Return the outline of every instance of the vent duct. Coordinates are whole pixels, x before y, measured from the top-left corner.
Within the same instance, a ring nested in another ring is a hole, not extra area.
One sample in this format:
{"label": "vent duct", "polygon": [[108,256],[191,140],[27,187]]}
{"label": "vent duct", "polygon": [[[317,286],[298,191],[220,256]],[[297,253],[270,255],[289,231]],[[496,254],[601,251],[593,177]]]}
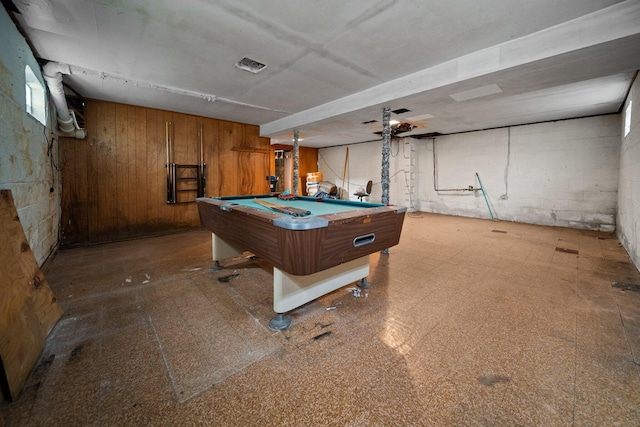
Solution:
{"label": "vent duct", "polygon": [[58,128],[60,135],[66,137],[72,137],[78,139],[85,139],[87,135],[86,129],[79,128],[74,116],[70,112],[67,104],[62,81],[62,74],[71,74],[69,65],[53,62],[49,62],[43,66],[43,76],[46,82],[53,101],[56,108]]}
{"label": "vent duct", "polygon": [[242,60],[235,64],[236,67],[241,69],[255,74],[263,70],[268,66],[255,60],[245,57]]}

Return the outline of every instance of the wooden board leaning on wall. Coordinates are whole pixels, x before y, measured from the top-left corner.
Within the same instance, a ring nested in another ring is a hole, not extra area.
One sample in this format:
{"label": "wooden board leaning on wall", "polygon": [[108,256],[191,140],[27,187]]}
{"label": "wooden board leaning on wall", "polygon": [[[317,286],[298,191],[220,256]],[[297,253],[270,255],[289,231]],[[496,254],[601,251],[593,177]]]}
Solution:
{"label": "wooden board leaning on wall", "polygon": [[44,349],[46,337],[62,315],[62,311],[34,257],[19,219],[11,191],[7,190],[0,190],[0,257],[2,264],[0,271],[0,358],[4,371],[0,374],[5,376],[10,395],[2,397],[12,400],[16,399]]}

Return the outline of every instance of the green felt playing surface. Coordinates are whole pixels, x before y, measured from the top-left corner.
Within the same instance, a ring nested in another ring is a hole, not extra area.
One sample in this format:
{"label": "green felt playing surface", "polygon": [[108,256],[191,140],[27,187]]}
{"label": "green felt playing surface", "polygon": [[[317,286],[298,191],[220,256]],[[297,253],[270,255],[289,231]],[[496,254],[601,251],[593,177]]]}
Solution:
{"label": "green felt playing surface", "polygon": [[[382,206],[382,205],[370,203],[363,203],[344,200],[316,201],[316,199],[310,198],[290,200],[283,200],[276,197],[259,197],[260,200],[284,206],[307,210],[313,215],[323,215],[339,213],[357,209],[369,208]],[[254,198],[226,198],[220,198],[233,204],[269,211],[273,210],[254,201]]]}

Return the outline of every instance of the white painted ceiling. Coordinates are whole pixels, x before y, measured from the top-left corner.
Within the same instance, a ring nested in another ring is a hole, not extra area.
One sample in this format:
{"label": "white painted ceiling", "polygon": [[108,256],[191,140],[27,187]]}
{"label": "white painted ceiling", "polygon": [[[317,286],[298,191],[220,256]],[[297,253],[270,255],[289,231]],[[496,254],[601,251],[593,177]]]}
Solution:
{"label": "white painted ceiling", "polygon": [[[383,107],[412,110],[402,114],[392,114],[392,118],[411,124],[412,130],[399,136],[438,133],[444,134],[561,119],[619,112],[640,63],[640,1],[590,0],[218,0],[12,0],[18,12],[12,14],[39,58],[71,65],[71,75],[64,75],[64,81],[85,97],[176,111],[238,122],[260,125],[261,135],[272,138],[272,143],[291,143],[294,128],[299,130],[302,146],[322,147],[380,139]],[[234,66],[245,56],[268,65],[256,75]]]}

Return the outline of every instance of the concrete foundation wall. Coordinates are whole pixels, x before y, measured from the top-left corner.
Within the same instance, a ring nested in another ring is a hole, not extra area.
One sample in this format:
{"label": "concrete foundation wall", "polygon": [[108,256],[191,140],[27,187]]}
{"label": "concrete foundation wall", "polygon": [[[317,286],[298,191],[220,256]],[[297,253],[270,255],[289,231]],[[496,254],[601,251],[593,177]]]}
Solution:
{"label": "concrete foundation wall", "polygon": [[[483,218],[490,218],[536,224],[608,231],[615,230],[618,198],[618,178],[620,158],[621,115],[609,115],[521,126],[438,137],[435,141],[436,152],[434,157],[434,139],[394,138],[392,144],[390,202],[413,210]],[[350,199],[355,199],[353,193],[371,179],[374,183],[370,201],[379,201],[381,197],[380,175],[381,167],[381,141],[349,145],[349,157],[345,187]],[[346,147],[319,149],[319,168],[325,179],[342,186]],[[486,200],[480,188],[479,176],[487,195]],[[434,188],[434,177],[437,181],[437,192]],[[629,167],[629,172],[638,168]]]}
{"label": "concrete foundation wall", "polygon": [[59,242],[60,200],[59,174],[52,166],[50,153],[56,165],[58,148],[56,139],[51,146],[51,137],[50,126],[44,126],[37,120],[25,112],[25,65],[29,65],[38,78],[44,84],[39,66],[27,44],[16,28],[4,8],[0,8],[0,39],[3,44],[0,55],[0,189],[11,189],[22,225],[38,264],[41,266]]}
{"label": "concrete foundation wall", "polygon": [[620,157],[620,165],[617,221],[618,221],[617,235],[637,267],[640,269],[640,83],[637,78],[623,109],[621,131],[624,132],[625,112],[630,102],[632,102],[632,112],[630,122],[630,132],[625,138],[623,135]]}
{"label": "concrete foundation wall", "polygon": [[[417,205],[421,211],[485,218],[493,216],[498,219],[528,223],[607,231],[613,231],[615,226],[620,148],[620,115],[608,115],[596,117],[561,121],[438,137],[435,141],[436,151],[436,174],[438,191],[434,190],[434,140],[416,140],[418,180]],[[476,172],[483,184],[487,200],[481,191],[446,191],[480,186]]]}

